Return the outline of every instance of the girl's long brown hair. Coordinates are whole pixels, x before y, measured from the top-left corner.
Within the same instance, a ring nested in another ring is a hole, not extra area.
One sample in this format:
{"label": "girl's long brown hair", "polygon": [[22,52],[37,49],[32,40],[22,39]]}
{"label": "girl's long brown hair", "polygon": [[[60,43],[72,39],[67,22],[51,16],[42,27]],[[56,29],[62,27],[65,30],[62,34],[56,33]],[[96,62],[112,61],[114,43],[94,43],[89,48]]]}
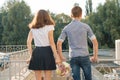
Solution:
{"label": "girl's long brown hair", "polygon": [[47,11],[43,10],[39,10],[38,12],[34,17],[32,21],[29,25],[29,28],[41,28],[45,26],[46,25],[55,25],[54,21],[53,20],[50,15],[49,15]]}

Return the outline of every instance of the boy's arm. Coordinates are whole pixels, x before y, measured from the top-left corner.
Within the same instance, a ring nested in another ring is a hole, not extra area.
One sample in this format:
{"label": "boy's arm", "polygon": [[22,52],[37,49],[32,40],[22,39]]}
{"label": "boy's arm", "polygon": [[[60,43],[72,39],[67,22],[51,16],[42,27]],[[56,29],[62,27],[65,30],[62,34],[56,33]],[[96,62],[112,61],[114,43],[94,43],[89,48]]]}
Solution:
{"label": "boy's arm", "polygon": [[62,61],[65,61],[66,60],[62,53],[62,44],[64,41],[67,35],[66,34],[65,28],[64,28],[61,33],[58,39],[57,44],[57,50],[60,57]]}
{"label": "boy's arm", "polygon": [[91,57],[91,61],[93,62],[97,62],[98,58],[98,42],[96,38],[92,39],[94,40],[91,40],[93,44],[93,57]]}
{"label": "boy's arm", "polygon": [[59,40],[57,42],[57,50],[60,57],[62,61],[65,61],[66,60],[62,53],[62,44],[63,42]]}

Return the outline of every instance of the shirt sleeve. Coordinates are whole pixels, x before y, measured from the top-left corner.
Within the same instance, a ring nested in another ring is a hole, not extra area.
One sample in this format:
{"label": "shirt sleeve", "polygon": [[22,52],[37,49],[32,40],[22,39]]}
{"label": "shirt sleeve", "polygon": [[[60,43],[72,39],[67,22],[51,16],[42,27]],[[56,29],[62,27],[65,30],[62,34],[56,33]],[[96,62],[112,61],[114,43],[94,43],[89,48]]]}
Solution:
{"label": "shirt sleeve", "polygon": [[33,29],[29,29],[31,30],[29,31],[33,33]]}
{"label": "shirt sleeve", "polygon": [[49,31],[54,30],[55,30],[55,29],[53,25],[50,25],[47,30]]}
{"label": "shirt sleeve", "polygon": [[63,42],[65,40],[66,36],[66,34],[65,29],[63,29],[58,39],[58,40]]}
{"label": "shirt sleeve", "polygon": [[87,31],[89,39],[92,40],[96,38],[96,37],[93,32],[91,28],[90,27],[89,25]]}

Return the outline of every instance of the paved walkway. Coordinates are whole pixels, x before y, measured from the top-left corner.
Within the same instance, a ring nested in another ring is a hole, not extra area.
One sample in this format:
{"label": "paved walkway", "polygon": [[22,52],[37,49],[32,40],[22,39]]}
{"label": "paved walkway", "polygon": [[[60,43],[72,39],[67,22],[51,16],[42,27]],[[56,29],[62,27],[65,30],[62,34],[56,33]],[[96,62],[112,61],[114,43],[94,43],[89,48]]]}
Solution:
{"label": "paved walkway", "polygon": [[[68,77],[62,77],[54,75],[53,77],[52,75],[52,80],[73,80]],[[30,72],[32,73],[28,75],[30,76],[26,77],[26,79],[24,80],[36,80],[34,74],[34,72]]]}
{"label": "paved walkway", "polygon": [[[108,80],[104,78],[102,74],[93,67],[92,66],[92,70],[93,74],[92,72],[93,76],[92,75],[93,79],[94,80]],[[53,73],[52,80],[72,80],[71,76],[69,77],[63,77],[57,76],[57,75]],[[30,72],[32,73],[27,77],[26,78],[25,80],[35,80],[34,72]]]}

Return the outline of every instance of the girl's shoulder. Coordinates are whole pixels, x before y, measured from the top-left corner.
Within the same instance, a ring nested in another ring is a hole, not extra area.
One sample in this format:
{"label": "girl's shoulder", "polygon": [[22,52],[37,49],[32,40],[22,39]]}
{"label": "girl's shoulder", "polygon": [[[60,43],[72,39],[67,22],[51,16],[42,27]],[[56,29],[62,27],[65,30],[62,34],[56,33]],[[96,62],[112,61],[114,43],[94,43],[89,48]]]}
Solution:
{"label": "girl's shoulder", "polygon": [[39,31],[40,29],[40,31],[44,30],[42,31],[46,30],[49,31],[50,30],[54,30],[54,25],[45,25],[44,27],[40,28],[31,28],[32,33],[34,31]]}
{"label": "girl's shoulder", "polygon": [[54,27],[54,25],[48,25],[44,26],[48,28],[49,27]]}
{"label": "girl's shoulder", "polygon": [[54,25],[46,25],[45,27],[48,31],[53,30],[54,30]]}

